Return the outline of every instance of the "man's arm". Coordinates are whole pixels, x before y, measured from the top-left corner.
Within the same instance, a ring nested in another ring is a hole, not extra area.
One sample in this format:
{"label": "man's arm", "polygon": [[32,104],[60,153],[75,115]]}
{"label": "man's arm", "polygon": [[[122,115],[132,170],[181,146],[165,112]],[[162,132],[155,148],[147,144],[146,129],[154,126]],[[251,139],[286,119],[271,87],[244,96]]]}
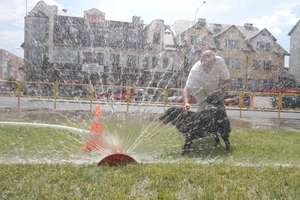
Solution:
{"label": "man's arm", "polygon": [[183,94],[184,106],[186,109],[189,109],[190,107],[189,101],[190,93],[189,89],[195,87],[196,82],[197,84],[197,79],[199,78],[197,74],[197,69],[201,63],[202,62],[198,61],[192,67],[190,71],[187,79],[186,84],[183,90]]}
{"label": "man's arm", "polygon": [[219,87],[220,88],[222,92],[228,91],[230,86],[230,74],[226,64],[223,58],[221,58],[221,77],[220,77],[221,79],[219,83],[220,84]]}
{"label": "man's arm", "polygon": [[191,108],[190,107],[189,100],[189,96],[188,89],[186,87],[183,89],[183,93],[184,107],[187,109]]}

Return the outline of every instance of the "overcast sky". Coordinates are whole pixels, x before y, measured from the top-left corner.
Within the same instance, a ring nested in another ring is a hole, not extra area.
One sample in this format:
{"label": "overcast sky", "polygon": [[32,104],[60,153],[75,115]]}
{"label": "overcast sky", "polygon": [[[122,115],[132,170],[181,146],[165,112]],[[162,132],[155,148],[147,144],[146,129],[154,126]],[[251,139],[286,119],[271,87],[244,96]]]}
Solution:
{"label": "overcast sky", "polygon": [[[267,28],[277,38],[279,43],[287,50],[289,50],[289,38],[288,33],[300,18],[300,0],[215,0],[206,0],[205,5],[202,1],[192,0],[44,0],[47,4],[54,5],[58,5],[60,9],[67,9],[69,15],[78,16],[82,16],[85,9],[96,8],[106,13],[106,19],[122,21],[130,21],[133,15],[141,16],[145,23],[149,23],[152,19],[164,19],[165,23],[171,25],[178,19],[194,20],[197,8],[199,8],[196,18],[206,18],[208,23],[221,23],[242,25],[246,22],[249,22],[260,28]],[[0,48],[6,49],[22,57],[23,57],[23,52],[19,45],[23,42],[24,34],[24,18],[26,10],[26,0],[0,0]],[[30,11],[39,0],[27,0],[28,4],[28,11]]]}

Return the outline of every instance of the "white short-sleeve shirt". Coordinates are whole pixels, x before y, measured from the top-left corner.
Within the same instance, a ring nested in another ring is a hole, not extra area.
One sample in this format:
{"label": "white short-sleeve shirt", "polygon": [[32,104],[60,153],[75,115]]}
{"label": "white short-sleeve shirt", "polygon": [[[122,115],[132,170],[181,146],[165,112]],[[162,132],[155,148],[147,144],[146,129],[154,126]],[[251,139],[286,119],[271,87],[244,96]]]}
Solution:
{"label": "white short-sleeve shirt", "polygon": [[189,91],[189,94],[195,97],[200,108],[198,109],[203,109],[206,105],[205,98],[210,94],[220,89],[220,85],[222,80],[225,81],[229,79],[230,75],[227,67],[223,58],[216,56],[216,61],[209,72],[205,72],[201,64],[201,61],[196,62],[193,66],[189,74],[186,84],[185,88]]}

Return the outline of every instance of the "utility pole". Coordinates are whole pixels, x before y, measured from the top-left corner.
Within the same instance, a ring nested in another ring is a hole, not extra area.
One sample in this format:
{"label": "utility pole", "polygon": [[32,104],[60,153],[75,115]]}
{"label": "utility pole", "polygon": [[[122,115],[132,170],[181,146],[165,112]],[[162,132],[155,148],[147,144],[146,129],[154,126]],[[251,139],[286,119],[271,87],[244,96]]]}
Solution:
{"label": "utility pole", "polygon": [[26,17],[27,15],[27,11],[28,7],[27,6],[27,1],[29,0],[26,0]]}

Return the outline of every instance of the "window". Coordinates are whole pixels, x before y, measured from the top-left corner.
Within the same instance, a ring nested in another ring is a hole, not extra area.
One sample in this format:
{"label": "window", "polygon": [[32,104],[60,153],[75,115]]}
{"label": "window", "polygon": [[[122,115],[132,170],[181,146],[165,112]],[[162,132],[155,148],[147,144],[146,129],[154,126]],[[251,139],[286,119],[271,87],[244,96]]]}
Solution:
{"label": "window", "polygon": [[257,49],[260,50],[264,50],[265,46],[265,42],[261,41],[258,41],[257,44]]}
{"label": "window", "polygon": [[236,69],[240,69],[240,64],[241,66],[240,61],[239,59],[233,59],[231,63],[232,68]]}
{"label": "window", "polygon": [[149,57],[144,57],[143,62],[143,66],[144,68],[148,68],[149,66]]}
{"label": "window", "polygon": [[272,67],[272,65],[271,60],[253,60],[253,68],[256,69],[264,69],[266,71],[271,71]]}
{"label": "window", "polygon": [[249,80],[249,82],[248,89],[252,90],[252,91],[257,89],[257,80]]}
{"label": "window", "polygon": [[241,64],[239,59],[229,58],[225,58],[225,62],[228,67],[234,69],[240,69]]}
{"label": "window", "polygon": [[263,80],[258,80],[258,87],[259,89],[263,89],[264,87],[263,88],[264,85]]}
{"label": "window", "polygon": [[234,90],[238,90],[242,88],[243,87],[243,83],[242,78],[236,78],[238,79],[233,79],[231,85],[232,83],[232,89]]}
{"label": "window", "polygon": [[202,37],[202,39],[200,36],[196,35],[192,35],[191,38],[191,44],[194,45],[199,46],[200,45],[204,45],[202,46],[206,45],[206,37]]}
{"label": "window", "polygon": [[269,59],[268,61],[264,61],[264,70],[267,71],[271,71],[272,67],[271,65],[271,61]]}
{"label": "window", "polygon": [[74,40],[72,41],[77,43],[79,42],[78,39],[79,35],[79,31],[76,26],[76,25],[74,26],[73,24],[69,26],[68,29],[68,33],[70,37],[70,39]]}
{"label": "window", "polygon": [[133,55],[128,55],[127,58],[127,67],[136,67],[137,65],[137,56]]}
{"label": "window", "polygon": [[192,35],[191,38],[191,43],[192,45],[196,45],[200,43],[201,42],[201,38],[200,37],[196,35]]}
{"label": "window", "polygon": [[158,58],[154,56],[152,58],[152,68],[154,68],[158,66]]}
{"label": "window", "polygon": [[214,42],[216,46],[217,49],[220,49],[221,45],[219,40],[215,39]]}
{"label": "window", "polygon": [[101,47],[105,46],[105,42],[106,42],[104,35],[105,34],[100,33],[96,33],[94,37],[95,37],[93,43],[94,46],[97,47],[101,46]]}
{"label": "window", "polygon": [[96,60],[99,65],[104,65],[104,54],[102,53],[97,53],[96,56]]}
{"label": "window", "polygon": [[160,44],[160,33],[154,33],[153,36],[153,44]]}
{"label": "window", "polygon": [[120,62],[120,55],[118,54],[111,54],[110,60],[111,59],[112,66],[119,66]]}
{"label": "window", "polygon": [[109,67],[108,66],[104,66],[104,72],[106,73],[110,71]]}
{"label": "window", "polygon": [[239,40],[234,40],[229,39],[225,40],[225,47],[231,49],[238,49],[239,47]]}
{"label": "window", "polygon": [[271,49],[271,43],[266,43],[265,49],[266,51],[270,51]]}
{"label": "window", "polygon": [[253,68],[256,69],[260,69],[261,68],[263,64],[261,60],[253,60]]}
{"label": "window", "polygon": [[262,51],[270,51],[271,49],[271,43],[270,42],[258,41],[257,44],[256,49]]}
{"label": "window", "polygon": [[164,59],[163,57],[163,68],[167,68],[169,65],[169,58],[165,57]]}
{"label": "window", "polygon": [[263,80],[263,88],[268,89],[272,89],[273,85],[273,81],[271,80]]}
{"label": "window", "polygon": [[92,63],[93,61],[93,57],[92,52],[83,52],[83,63]]}

